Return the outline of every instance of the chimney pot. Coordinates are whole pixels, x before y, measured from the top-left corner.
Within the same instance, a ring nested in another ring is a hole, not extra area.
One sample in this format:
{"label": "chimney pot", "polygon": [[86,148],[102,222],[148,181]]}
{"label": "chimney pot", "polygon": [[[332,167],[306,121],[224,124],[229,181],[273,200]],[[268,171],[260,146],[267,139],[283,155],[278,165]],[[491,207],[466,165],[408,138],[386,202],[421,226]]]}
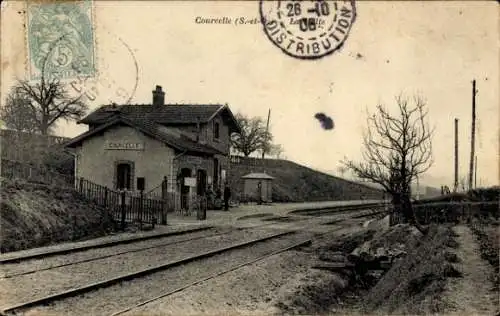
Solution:
{"label": "chimney pot", "polygon": [[162,92],[162,87],[158,85],[157,84],[155,90],[152,91],[153,97],[153,105],[155,106],[159,106],[164,105],[165,96],[165,92],[163,90]]}

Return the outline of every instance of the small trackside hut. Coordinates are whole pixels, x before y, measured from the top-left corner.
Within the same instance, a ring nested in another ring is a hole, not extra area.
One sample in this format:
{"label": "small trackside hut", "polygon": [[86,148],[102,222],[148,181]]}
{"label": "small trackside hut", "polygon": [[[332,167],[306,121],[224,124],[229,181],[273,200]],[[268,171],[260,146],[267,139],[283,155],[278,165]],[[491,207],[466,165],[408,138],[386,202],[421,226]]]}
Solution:
{"label": "small trackside hut", "polygon": [[231,134],[240,132],[240,128],[228,105],[216,104],[165,104],[165,93],[160,86],[156,86],[151,104],[134,104],[118,105],[114,104],[102,106],[77,123],[89,125],[88,131],[70,140],[66,146],[75,150],[75,171],[77,179],[81,178],[114,190],[123,190],[138,193],[138,183],[146,196],[168,196],[167,202],[169,210],[189,209],[196,198],[204,196],[208,189],[223,189],[229,163],[228,159]]}
{"label": "small trackside hut", "polygon": [[244,200],[261,203],[268,203],[272,202],[272,185],[273,177],[265,173],[252,173],[242,176],[243,182],[243,186]]}

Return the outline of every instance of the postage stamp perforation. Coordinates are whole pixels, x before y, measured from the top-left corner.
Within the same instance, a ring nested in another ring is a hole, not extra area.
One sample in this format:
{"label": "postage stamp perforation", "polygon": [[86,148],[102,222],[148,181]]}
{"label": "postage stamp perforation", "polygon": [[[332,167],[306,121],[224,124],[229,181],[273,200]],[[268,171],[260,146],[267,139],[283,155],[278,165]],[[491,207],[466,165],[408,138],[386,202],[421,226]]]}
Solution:
{"label": "postage stamp perforation", "polygon": [[60,2],[28,3],[28,15],[27,40],[29,55],[30,75],[31,79],[38,79],[42,76],[47,75],[53,76],[59,79],[69,79],[76,75],[74,65],[77,64],[80,70],[84,69],[86,75],[94,75],[95,69],[95,41],[93,31],[93,6],[91,0]]}
{"label": "postage stamp perforation", "polygon": [[[28,11],[28,6],[27,2],[23,2],[22,5],[24,12],[23,27],[24,25],[24,43],[26,48],[28,47],[27,45],[28,41],[28,37],[29,21],[30,23],[28,16],[29,12]],[[29,63],[30,58],[29,49],[24,49],[24,68],[26,76],[27,77],[23,79],[29,80],[29,75],[31,72],[30,65],[30,61]]]}

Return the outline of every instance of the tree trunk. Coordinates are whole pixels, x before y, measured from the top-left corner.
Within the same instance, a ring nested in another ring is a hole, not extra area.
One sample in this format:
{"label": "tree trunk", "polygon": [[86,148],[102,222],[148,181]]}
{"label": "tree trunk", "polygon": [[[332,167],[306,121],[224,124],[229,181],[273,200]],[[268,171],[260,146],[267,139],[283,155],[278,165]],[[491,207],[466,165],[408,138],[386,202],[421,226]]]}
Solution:
{"label": "tree trunk", "polygon": [[390,225],[392,226],[400,223],[403,214],[402,213],[402,202],[401,197],[399,193],[395,193],[393,194],[392,195],[392,199],[391,203],[393,207],[393,211],[390,217]]}
{"label": "tree trunk", "polygon": [[424,227],[419,223],[414,210],[412,206],[412,204],[408,196],[406,196],[403,200],[403,205],[405,216],[407,219],[407,221],[417,228],[423,235],[427,235],[428,229]]}

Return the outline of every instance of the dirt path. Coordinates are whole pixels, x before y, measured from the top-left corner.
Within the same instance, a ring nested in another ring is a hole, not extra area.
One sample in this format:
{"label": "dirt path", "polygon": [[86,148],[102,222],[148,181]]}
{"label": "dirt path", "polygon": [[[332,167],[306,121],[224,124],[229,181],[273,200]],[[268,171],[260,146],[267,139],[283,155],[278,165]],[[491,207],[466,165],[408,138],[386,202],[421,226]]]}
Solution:
{"label": "dirt path", "polygon": [[456,239],[460,246],[455,252],[462,261],[456,265],[459,271],[463,272],[463,278],[459,278],[449,279],[443,298],[444,302],[450,304],[450,308],[449,312],[461,315],[495,315],[498,311],[498,300],[497,293],[491,291],[492,283],[489,278],[494,269],[484,260],[480,256],[479,247],[475,238],[470,229],[464,225],[454,226],[454,231],[459,235]]}

